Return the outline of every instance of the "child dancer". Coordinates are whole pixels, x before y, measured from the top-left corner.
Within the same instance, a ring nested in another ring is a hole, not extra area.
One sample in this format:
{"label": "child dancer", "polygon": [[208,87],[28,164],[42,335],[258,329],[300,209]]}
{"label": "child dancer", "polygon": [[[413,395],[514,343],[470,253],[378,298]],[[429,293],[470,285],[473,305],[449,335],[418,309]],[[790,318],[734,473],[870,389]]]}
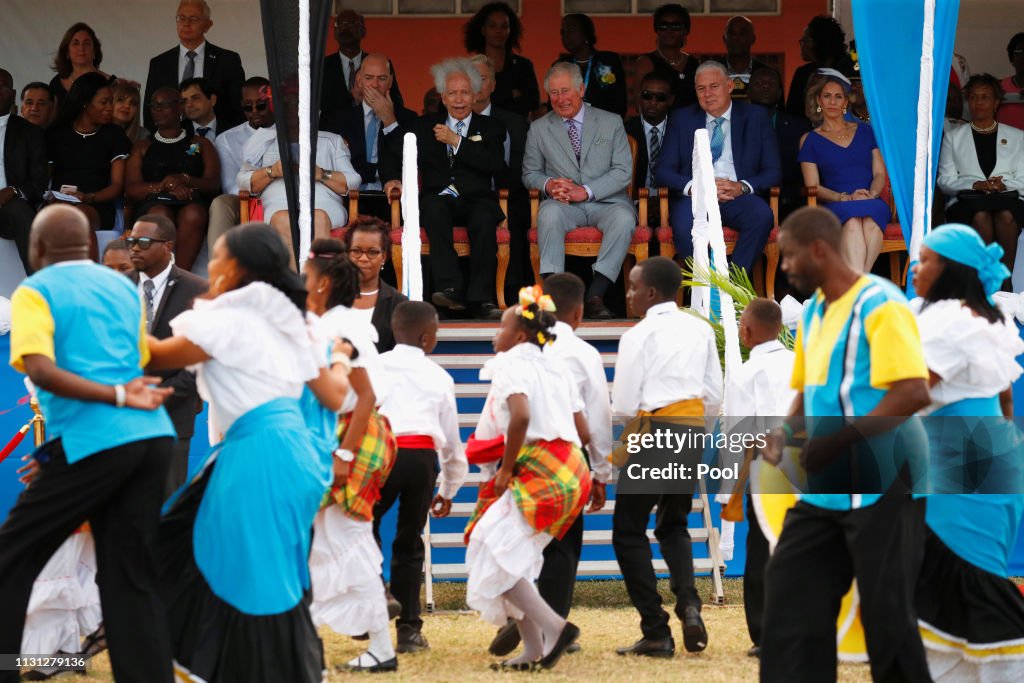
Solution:
{"label": "child dancer", "polygon": [[1016,361],[1024,346],[1013,323],[1008,324],[989,298],[1011,274],[1001,262],[1002,250],[998,245],[985,245],[975,230],[955,223],[937,228],[925,237],[914,273],[914,286],[925,302],[917,318],[930,377],[932,404],[924,411],[929,440],[930,491],[939,495],[927,496],[925,554],[916,597],[920,628],[934,680],[1024,681],[1024,597],[1008,577],[1008,566],[1024,507],[1024,471],[1019,460],[1022,447],[1019,431],[1005,417],[1012,417],[1011,383],[1022,373]]}
{"label": "child dancer", "polygon": [[358,273],[338,240],[320,238],[313,243],[311,254],[304,267],[310,312],[319,315],[318,332],[324,338],[347,338],[354,348],[349,379],[351,389],[342,406],[338,434],[341,446],[334,451],[334,482],[328,506],[315,516],[312,551],[309,558],[313,587],[312,615],[315,624],[328,626],[338,633],[358,637],[369,634],[369,649],[342,667],[354,671],[396,671],[398,663],[388,629],[389,616],[386,592],[379,576],[383,559],[372,533],[373,507],[395,462],[396,443],[387,419],[375,411],[376,398],[368,367],[378,360],[375,348],[376,333],[368,321],[352,311],[351,306],[358,293]]}
{"label": "child dancer", "polygon": [[[403,606],[397,622],[397,653],[408,653],[426,649],[430,646],[421,632],[423,623],[420,614],[420,590],[425,552],[421,535],[431,508],[436,517],[446,517],[450,511],[452,500],[464,482],[468,468],[459,433],[454,381],[448,373],[426,356],[437,346],[438,320],[436,310],[428,303],[406,301],[397,305],[391,318],[390,328],[397,343],[394,349],[380,356],[375,377],[386,390],[380,410],[390,421],[397,440],[398,452],[394,468],[381,490],[380,499],[374,507],[374,534],[379,544],[381,519],[395,503],[399,503],[397,528],[392,547],[390,582],[392,593]],[[438,458],[441,472],[438,494],[434,496]]]}
{"label": "child dancer", "polygon": [[529,670],[536,667],[551,668],[579,635],[579,628],[558,615],[544,600],[533,583],[540,573],[544,548],[552,538],[563,537],[590,497],[591,475],[582,453],[574,415],[582,405],[563,365],[542,353],[542,348],[553,339],[554,304],[537,286],[520,290],[519,305],[506,309],[493,343],[497,356],[487,362],[480,376],[493,382],[474,436],[483,441],[504,437],[500,466],[493,479],[481,487],[477,507],[467,527],[467,603],[492,624],[503,626],[509,617],[515,619],[524,645],[522,654],[493,667],[505,670]]}

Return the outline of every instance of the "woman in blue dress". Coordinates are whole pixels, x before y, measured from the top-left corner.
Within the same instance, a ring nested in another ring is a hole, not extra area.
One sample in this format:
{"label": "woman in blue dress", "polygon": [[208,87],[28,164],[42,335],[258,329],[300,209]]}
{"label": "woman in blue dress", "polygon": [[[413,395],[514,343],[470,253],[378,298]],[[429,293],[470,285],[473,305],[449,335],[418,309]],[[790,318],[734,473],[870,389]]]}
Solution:
{"label": "woman in blue dress", "polygon": [[210,442],[215,446],[197,476],[166,503],[159,542],[162,594],[170,628],[177,680],[229,683],[320,683],[324,677],[323,648],[309,613],[310,581],[308,565],[313,519],[334,476],[325,454],[332,448],[307,427],[298,401],[307,385],[330,411],[340,408],[348,387],[345,361],[328,367],[323,347],[315,341],[304,319],[306,292],[301,279],[290,268],[291,254],[275,231],[265,224],[246,224],[218,239],[209,264],[210,295],[170,322],[175,336],[159,342],[151,337],[152,367],[195,367],[199,393],[210,405]]}
{"label": "woman in blue dress", "polygon": [[920,259],[914,270],[914,286],[924,300],[917,320],[930,377],[932,404],[922,412],[929,439],[929,474],[925,500],[927,535],[915,603],[933,680],[1024,681],[1024,597],[1009,578],[1009,562],[1024,509],[1024,471],[1021,435],[1012,421],[1011,383],[1023,372],[1016,359],[1024,350],[1017,328],[993,305],[990,298],[1010,273],[1001,262],[1002,248],[994,244],[986,246],[976,231],[966,225],[952,224],[934,229],[923,241]]}
{"label": "woman in blue dress", "polygon": [[850,266],[869,273],[881,249],[884,230],[891,219],[891,212],[887,203],[878,197],[886,184],[886,171],[871,126],[849,122],[844,119],[849,103],[850,81],[833,69],[820,69],[807,94],[808,114],[817,124],[814,130],[804,135],[798,157],[806,187],[817,187],[817,200],[838,216],[843,232],[843,253]]}

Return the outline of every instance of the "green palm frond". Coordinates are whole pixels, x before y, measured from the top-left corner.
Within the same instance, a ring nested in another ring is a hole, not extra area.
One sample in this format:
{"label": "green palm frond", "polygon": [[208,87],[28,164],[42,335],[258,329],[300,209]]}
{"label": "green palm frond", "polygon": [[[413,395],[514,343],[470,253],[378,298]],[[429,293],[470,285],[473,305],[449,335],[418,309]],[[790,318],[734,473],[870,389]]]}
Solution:
{"label": "green palm frond", "polygon": [[[737,323],[745,308],[757,295],[750,279],[745,270],[731,264],[729,275],[710,269],[696,266],[692,258],[688,258],[682,269],[683,287],[709,287],[728,294],[733,299]],[[725,334],[721,321],[711,312],[712,317],[706,317],[688,307],[685,311],[703,320],[713,328],[721,361],[724,365]],[[784,326],[779,335],[779,341],[792,351],[795,340],[793,333]],[[744,361],[748,359],[749,349],[741,343],[741,356]]]}

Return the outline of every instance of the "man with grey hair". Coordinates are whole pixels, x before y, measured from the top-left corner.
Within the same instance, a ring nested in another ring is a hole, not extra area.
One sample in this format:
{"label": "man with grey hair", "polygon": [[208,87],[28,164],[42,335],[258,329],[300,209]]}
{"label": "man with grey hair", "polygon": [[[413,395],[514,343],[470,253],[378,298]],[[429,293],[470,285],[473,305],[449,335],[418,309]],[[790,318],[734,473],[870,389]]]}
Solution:
{"label": "man with grey hair", "polygon": [[734,85],[725,66],[709,60],[698,67],[695,80],[698,105],[678,110],[670,118],[655,174],[656,185],[669,188],[673,198],[670,204],[670,223],[673,229],[677,259],[693,255],[692,164],[695,131],[702,128],[708,131],[722,224],[740,233],[732,258],[733,263],[750,272],[756,260],[760,258],[774,224],[774,217],[766,199],[771,187],[779,185],[782,177],[778,146],[767,110],[742,102],[733,102],[731,96]]}
{"label": "man with grey hair", "polygon": [[[179,88],[181,81],[201,77],[210,83],[217,96],[217,102],[214,109],[218,123],[224,130],[242,123],[244,119],[241,108],[241,90],[245,77],[239,54],[205,41],[205,35],[213,25],[210,8],[205,0],[180,0],[175,17],[176,30],[181,44],[150,59],[143,102],[150,102],[153,94],[161,87]],[[153,123],[149,108],[144,106],[144,124],[153,131]]]}
{"label": "man with grey hair", "polygon": [[595,225],[602,233],[601,247],[594,268],[593,278],[586,294],[585,315],[591,318],[609,318],[613,316],[605,305],[604,295],[617,278],[636,227],[636,212],[627,191],[632,175],[631,153],[621,117],[583,104],[584,84],[578,65],[559,61],[549,69],[544,82],[552,111],[532,123],[527,140],[523,166],[523,183],[527,188],[539,190],[543,197],[537,218],[541,276],[564,271],[566,234],[578,226]]}
{"label": "man with grey hair", "polygon": [[[480,74],[467,58],[454,58],[435,65],[431,71],[447,111],[421,117],[416,126],[420,188],[420,217],[430,245],[429,264],[433,292],[431,300],[436,306],[453,311],[468,310],[478,318],[496,318],[501,316],[494,302],[497,259],[496,228],[504,217],[492,188],[505,171],[504,153],[505,127],[495,119],[473,112],[474,99],[481,86]],[[454,246],[453,229],[456,225],[466,227],[470,243],[470,263],[469,276],[464,283]],[[379,167],[386,191],[401,186],[399,172],[390,165]],[[402,139],[388,134],[384,139],[390,154],[401,156]]]}

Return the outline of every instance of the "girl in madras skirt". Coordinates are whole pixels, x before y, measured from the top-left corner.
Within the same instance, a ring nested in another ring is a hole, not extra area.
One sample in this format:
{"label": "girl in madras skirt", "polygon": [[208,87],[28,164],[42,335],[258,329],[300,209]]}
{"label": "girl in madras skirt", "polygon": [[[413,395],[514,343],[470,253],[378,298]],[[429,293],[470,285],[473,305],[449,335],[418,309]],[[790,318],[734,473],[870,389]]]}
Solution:
{"label": "girl in madras skirt", "polygon": [[555,338],[550,331],[555,322],[553,302],[537,286],[520,290],[519,305],[506,310],[493,343],[497,356],[486,363],[480,377],[492,383],[473,441],[494,442],[504,437],[498,469],[494,477],[481,488],[476,509],[467,527],[467,603],[487,621],[500,626],[514,618],[524,645],[520,656],[491,666],[497,670],[523,670],[552,667],[579,635],[579,629],[556,613],[541,597],[534,584],[543,564],[543,549],[552,538],[561,538],[577,518],[590,496],[591,476],[580,447],[580,428],[587,437],[580,396],[562,363],[543,354],[541,349]]}
{"label": "girl in madras skirt", "polygon": [[326,625],[336,632],[355,637],[369,634],[368,650],[342,667],[354,671],[397,671],[397,661],[388,626],[390,620],[385,589],[381,579],[382,556],[372,531],[373,507],[394,464],[397,447],[388,419],[379,414],[370,372],[377,358],[376,331],[367,318],[361,317],[350,308],[359,292],[358,272],[349,259],[341,242],[333,239],[317,239],[304,268],[308,295],[307,308],[318,317],[315,328],[322,339],[347,338],[353,346],[350,390],[339,413],[336,445],[341,444],[333,453],[334,485],[314,521],[314,537],[309,561],[313,588],[312,616],[316,625]]}

